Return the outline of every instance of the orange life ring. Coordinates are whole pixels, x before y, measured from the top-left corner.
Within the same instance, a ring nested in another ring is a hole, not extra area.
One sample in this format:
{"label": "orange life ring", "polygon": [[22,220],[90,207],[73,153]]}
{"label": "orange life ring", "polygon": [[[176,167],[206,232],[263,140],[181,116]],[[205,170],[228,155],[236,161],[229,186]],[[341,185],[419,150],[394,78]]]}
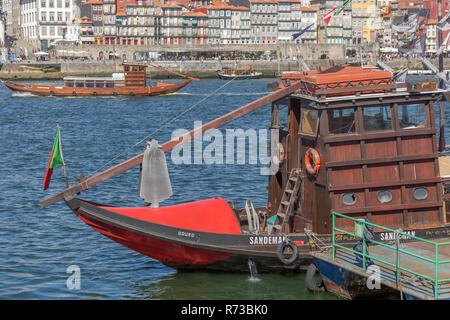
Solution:
{"label": "orange life ring", "polygon": [[308,173],[312,175],[317,175],[320,169],[321,161],[319,154],[316,149],[310,148],[306,151],[305,158],[305,166]]}

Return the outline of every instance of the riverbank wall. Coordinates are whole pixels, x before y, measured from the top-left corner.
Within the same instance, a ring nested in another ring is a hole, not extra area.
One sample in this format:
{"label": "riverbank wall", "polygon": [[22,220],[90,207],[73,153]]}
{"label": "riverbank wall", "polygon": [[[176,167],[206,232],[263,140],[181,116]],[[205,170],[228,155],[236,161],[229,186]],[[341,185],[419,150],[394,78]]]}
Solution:
{"label": "riverbank wall", "polygon": [[[34,64],[30,63],[14,64],[5,64],[0,72],[0,79],[9,80],[60,80],[66,76],[110,76],[114,71],[121,72],[120,61],[86,61],[84,62],[56,62],[51,65],[47,64]],[[270,61],[266,60],[244,60],[234,61],[224,60],[184,61],[161,61],[153,62],[154,65],[165,68],[174,72],[183,73],[188,72],[189,76],[201,78],[217,78],[217,71],[226,66],[230,67],[237,66],[250,66],[256,70],[263,73],[263,77],[270,78],[276,77],[277,72],[301,70],[301,64],[295,60],[285,60],[281,61],[275,60]],[[418,59],[397,59],[386,63],[394,69],[400,69],[406,67],[413,70],[423,70],[422,62]],[[156,79],[179,78],[179,76],[158,69],[150,66],[147,70],[147,76]],[[330,60],[326,59],[317,59],[315,60],[305,60],[306,63],[312,70],[318,67],[325,68],[330,66]],[[444,60],[444,69],[450,69],[450,57]],[[341,64],[346,61],[342,59],[340,60],[334,60],[334,64]],[[433,64],[437,66],[437,59],[429,59]],[[51,66],[54,68],[47,68]]]}

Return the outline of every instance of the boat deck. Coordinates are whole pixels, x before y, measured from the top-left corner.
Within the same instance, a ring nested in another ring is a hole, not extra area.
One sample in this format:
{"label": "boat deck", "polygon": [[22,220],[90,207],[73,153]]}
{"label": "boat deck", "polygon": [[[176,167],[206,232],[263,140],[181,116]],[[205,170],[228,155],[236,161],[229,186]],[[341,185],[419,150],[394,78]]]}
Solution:
{"label": "boat deck", "polygon": [[[422,299],[426,300],[431,299],[450,299],[450,245],[445,245],[439,246],[437,260],[436,257],[436,249],[435,245],[425,242],[408,240],[409,241],[401,240],[400,243],[397,262],[397,252],[390,248],[379,245],[373,245],[369,246],[368,254],[374,265],[379,267],[381,282],[385,285],[397,290],[401,291],[417,299]],[[356,254],[347,250],[340,248],[336,248],[334,261],[331,254],[319,253],[312,253],[318,258],[360,275],[367,278],[371,275],[362,268],[361,259],[358,259]],[[439,243],[449,242],[450,238],[446,237],[433,241]],[[437,295],[434,293],[436,275],[439,281],[438,286]],[[400,272],[399,282],[397,285],[397,265]],[[389,244],[395,246],[395,239],[393,244]]]}

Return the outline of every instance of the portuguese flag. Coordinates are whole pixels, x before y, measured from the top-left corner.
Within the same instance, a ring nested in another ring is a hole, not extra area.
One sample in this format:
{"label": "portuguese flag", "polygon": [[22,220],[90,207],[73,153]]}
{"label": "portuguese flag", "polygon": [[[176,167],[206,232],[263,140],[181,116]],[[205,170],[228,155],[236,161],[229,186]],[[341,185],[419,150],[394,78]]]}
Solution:
{"label": "portuguese flag", "polygon": [[46,173],[44,179],[43,183],[44,187],[44,190],[48,189],[50,182],[53,170],[54,167],[58,166],[62,166],[64,165],[64,161],[62,153],[61,141],[60,136],[60,129],[58,124],[57,129],[57,133],[55,138],[54,141],[52,150],[48,164]]}

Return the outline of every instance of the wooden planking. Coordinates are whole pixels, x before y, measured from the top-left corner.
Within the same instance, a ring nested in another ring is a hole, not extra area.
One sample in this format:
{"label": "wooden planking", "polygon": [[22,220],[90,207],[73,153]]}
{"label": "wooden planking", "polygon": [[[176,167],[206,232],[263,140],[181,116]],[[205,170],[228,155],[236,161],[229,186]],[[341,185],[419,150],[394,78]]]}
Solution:
{"label": "wooden planking", "polygon": [[403,166],[404,170],[404,180],[411,180],[424,179],[437,176],[434,173],[434,163],[433,159],[430,160],[425,160],[413,162],[404,162]]}
{"label": "wooden planking", "polygon": [[432,136],[428,135],[421,136],[416,136],[412,137],[410,136],[402,137],[401,141],[403,154],[406,155],[414,155],[433,154],[432,143],[433,145]]}
{"label": "wooden planking", "polygon": [[439,208],[435,209],[423,208],[425,209],[409,209],[406,215],[406,219],[409,227],[412,228],[417,227],[419,228],[436,227],[440,226],[440,212]]}
{"label": "wooden planking", "polygon": [[359,184],[363,184],[363,177],[362,168],[359,166],[354,166],[352,167],[338,168],[331,170],[331,180],[332,186],[339,186]]}
{"label": "wooden planking", "polygon": [[397,164],[377,164],[375,165],[367,165],[366,174],[367,182],[370,183],[387,182],[398,181],[400,177],[399,176],[399,170]]}
{"label": "wooden planking", "polygon": [[329,144],[329,154],[328,161],[342,161],[361,160],[360,146],[359,142],[343,142],[337,143]]}
{"label": "wooden planking", "polygon": [[365,141],[366,155],[366,159],[388,158],[394,157],[398,155],[397,152],[396,140],[393,138],[384,138],[386,139],[369,140]]}

